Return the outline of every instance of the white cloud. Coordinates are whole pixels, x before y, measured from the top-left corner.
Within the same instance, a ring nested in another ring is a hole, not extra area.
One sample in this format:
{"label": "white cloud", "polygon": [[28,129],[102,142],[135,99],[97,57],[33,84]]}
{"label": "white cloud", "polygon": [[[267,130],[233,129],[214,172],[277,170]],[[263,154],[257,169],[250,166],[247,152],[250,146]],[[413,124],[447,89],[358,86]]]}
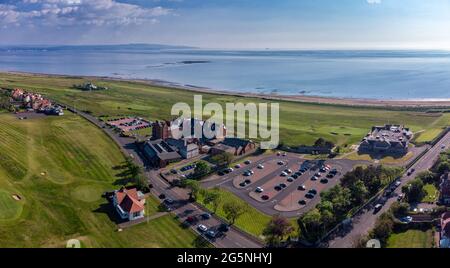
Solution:
{"label": "white cloud", "polygon": [[99,26],[110,25],[114,26],[135,24],[152,23],[157,22],[157,17],[170,14],[171,10],[161,7],[145,8],[134,4],[120,3],[114,0],[23,0],[19,3],[14,5],[0,4],[0,23],[3,27],[25,25],[46,25],[63,26],[82,25]]}
{"label": "white cloud", "polygon": [[382,1],[380,0],[366,0],[368,4],[381,4]]}

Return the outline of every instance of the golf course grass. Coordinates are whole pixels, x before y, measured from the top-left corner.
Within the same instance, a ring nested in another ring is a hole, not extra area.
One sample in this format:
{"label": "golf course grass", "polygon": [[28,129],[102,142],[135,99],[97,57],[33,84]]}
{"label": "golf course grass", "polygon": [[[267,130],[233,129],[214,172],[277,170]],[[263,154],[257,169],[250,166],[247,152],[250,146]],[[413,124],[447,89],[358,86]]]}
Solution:
{"label": "golf course grass", "polygon": [[0,221],[3,220],[11,220],[16,218],[21,215],[22,207],[22,202],[13,199],[12,194],[6,191],[0,189]]}
{"label": "golf course grass", "polygon": [[[256,209],[249,205],[247,212],[238,218],[235,223],[236,226],[246,232],[262,239],[262,234],[267,225],[272,217],[264,214]],[[236,202],[246,204],[244,201],[232,193],[224,189],[214,189],[220,192],[221,196],[221,204],[217,210],[216,215],[226,220],[225,214],[223,210],[223,204],[230,202]],[[290,220],[293,227],[297,230],[298,226],[295,218]],[[200,195],[197,201],[204,205],[203,201],[203,197]],[[212,210],[212,205],[205,205],[208,209]]]}
{"label": "golf course grass", "polygon": [[390,248],[432,248],[434,240],[433,235],[433,231],[431,230],[424,231],[420,230],[409,230],[402,233],[392,234],[389,238],[387,242],[387,247]]}
{"label": "golf course grass", "polygon": [[[443,128],[450,123],[450,114],[389,110],[378,108],[364,108],[319,104],[311,104],[283,101],[278,101],[280,105],[280,139],[286,145],[312,144],[317,138],[321,137],[334,142],[344,148],[361,140],[373,126],[388,123],[393,123],[403,124],[409,127],[415,132],[424,131],[415,138],[422,142],[430,141],[436,137]],[[63,103],[74,106],[78,109],[88,111],[97,116],[107,116],[132,115],[139,116],[152,120],[171,119],[170,111],[173,105],[178,102],[185,102],[192,106],[194,92],[185,90],[173,89],[158,87],[136,82],[90,79],[89,80],[101,86],[107,86],[109,90],[86,92],[71,88],[75,84],[79,84],[87,81],[87,79],[72,77],[52,76],[21,74],[10,74],[2,73],[0,77],[0,85],[11,88],[18,87],[42,93]],[[203,97],[203,103],[216,102],[222,105],[231,102],[253,103],[268,102],[257,98],[249,98],[226,95],[200,93]]]}
{"label": "golf course grass", "polygon": [[[117,146],[102,131],[83,119],[68,112],[63,117],[43,117],[24,120],[18,120],[14,114],[0,113],[0,200],[0,247],[64,247],[68,239],[79,239],[85,247],[194,247],[198,245],[197,235],[188,229],[183,229],[174,217],[169,215],[117,232],[117,226],[110,217],[115,215],[107,201],[101,197],[103,192],[118,189],[124,173],[123,166],[124,158]],[[155,214],[159,203],[155,199],[147,198],[147,215]],[[13,195],[20,196],[19,200],[14,200]]]}

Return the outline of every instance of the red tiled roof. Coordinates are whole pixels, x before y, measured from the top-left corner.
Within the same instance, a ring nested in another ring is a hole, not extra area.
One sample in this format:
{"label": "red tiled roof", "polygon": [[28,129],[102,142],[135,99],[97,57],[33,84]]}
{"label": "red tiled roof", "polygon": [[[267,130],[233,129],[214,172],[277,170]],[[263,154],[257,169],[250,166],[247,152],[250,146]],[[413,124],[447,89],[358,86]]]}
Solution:
{"label": "red tiled roof", "polygon": [[140,201],[140,199],[138,195],[137,189],[133,188],[134,189],[127,189],[123,188],[116,192],[116,196],[117,202],[124,211],[131,213],[138,212],[144,210],[144,206],[143,205]]}

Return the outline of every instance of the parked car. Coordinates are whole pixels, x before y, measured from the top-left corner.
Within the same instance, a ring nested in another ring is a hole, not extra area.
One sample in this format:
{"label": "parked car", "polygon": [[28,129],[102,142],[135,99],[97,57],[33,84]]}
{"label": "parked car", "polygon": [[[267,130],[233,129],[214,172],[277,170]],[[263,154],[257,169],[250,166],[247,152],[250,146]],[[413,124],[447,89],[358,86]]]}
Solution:
{"label": "parked car", "polygon": [[403,218],[399,220],[403,223],[406,223],[407,224],[412,222],[413,220],[414,219],[410,216],[405,216],[407,217],[403,217]]}
{"label": "parked car", "polygon": [[330,179],[334,178],[336,176],[334,174],[330,173],[329,174],[328,173],[326,177]]}
{"label": "parked car", "polygon": [[281,156],[281,152],[277,152],[277,156]]}
{"label": "parked car", "polygon": [[169,198],[167,198],[166,200],[165,198],[165,203],[169,204],[169,205],[174,203],[174,200],[173,200]]}
{"label": "parked car", "polygon": [[206,232],[206,236],[210,238],[216,238],[217,234],[217,232],[213,230],[209,230]]}
{"label": "parked car", "polygon": [[376,214],[382,209],[383,205],[382,204],[378,204],[376,205],[375,205],[373,214]]}
{"label": "parked car", "polygon": [[289,182],[293,182],[295,179],[292,177],[288,177],[287,181]]}
{"label": "parked car", "polygon": [[289,174],[293,173],[292,172],[292,170],[290,169],[286,169],[285,172]]}
{"label": "parked car", "polygon": [[246,165],[250,165],[252,162],[253,161],[247,160],[244,162]]}
{"label": "parked car", "polygon": [[300,200],[298,203],[301,205],[306,205],[307,202],[304,200]]}
{"label": "parked car", "polygon": [[229,225],[225,224],[221,224],[218,229],[219,231],[224,232],[228,232],[230,229]]}
{"label": "parked car", "polygon": [[277,191],[281,191],[283,189],[278,185],[273,188]]}
{"label": "parked car", "polygon": [[270,197],[268,195],[264,195],[260,198],[263,200],[265,200],[263,201],[269,200]]}
{"label": "parked car", "polygon": [[314,195],[316,195],[318,194],[318,191],[314,189],[312,189],[307,192]]}
{"label": "parked car", "polygon": [[308,199],[314,199],[315,197],[315,195],[308,193],[304,196]]}
{"label": "parked car", "polygon": [[330,180],[323,178],[325,179],[322,179],[319,181],[323,184],[327,184],[329,181]]}
{"label": "parked car", "polygon": [[277,164],[280,165],[285,165],[284,161],[278,161]]}
{"label": "parked car", "polygon": [[207,213],[203,213],[202,215],[201,213],[201,217],[206,220],[211,218],[211,214]]}
{"label": "parked car", "polygon": [[186,221],[191,224],[197,223],[199,221],[197,217],[198,216],[191,216],[187,217]]}
{"label": "parked car", "polygon": [[287,187],[287,185],[285,183],[281,183],[279,186],[283,189]]}
{"label": "parked car", "polygon": [[249,179],[247,179],[244,181],[247,185],[252,183],[253,182]]}
{"label": "parked car", "polygon": [[242,167],[241,166],[240,164],[236,164],[235,167],[236,168],[238,169]]}
{"label": "parked car", "polygon": [[314,176],[310,179],[313,181],[318,181],[316,180],[320,179],[315,176]]}
{"label": "parked car", "polygon": [[285,153],[284,151],[283,156],[286,157],[287,155],[286,151]]}
{"label": "parked car", "polygon": [[260,193],[264,192],[264,189],[260,187],[257,187],[255,190],[255,192]]}
{"label": "parked car", "polygon": [[306,186],[305,185],[301,185],[300,187],[299,185],[297,189],[300,191],[306,191]]}
{"label": "parked car", "polygon": [[396,186],[394,187],[397,187],[401,186],[402,182],[399,180],[397,180],[394,185]]}
{"label": "parked car", "polygon": [[399,196],[398,194],[397,200],[399,201],[403,200],[404,196],[404,194],[400,194]]}
{"label": "parked car", "polygon": [[280,175],[281,177],[285,177],[289,175],[287,173],[283,171]]}
{"label": "parked car", "polygon": [[171,172],[173,174],[178,174],[178,171],[175,169],[171,169],[170,173]]}
{"label": "parked car", "polygon": [[208,231],[208,229],[205,225],[201,224],[197,226],[197,228],[200,232],[204,232]]}
{"label": "parked car", "polygon": [[247,185],[245,182],[241,182],[239,185],[239,186],[244,187]]}
{"label": "parked car", "polygon": [[335,175],[338,173],[337,169],[333,169],[328,173]]}
{"label": "parked car", "polygon": [[256,167],[259,169],[264,169],[264,165],[260,164]]}

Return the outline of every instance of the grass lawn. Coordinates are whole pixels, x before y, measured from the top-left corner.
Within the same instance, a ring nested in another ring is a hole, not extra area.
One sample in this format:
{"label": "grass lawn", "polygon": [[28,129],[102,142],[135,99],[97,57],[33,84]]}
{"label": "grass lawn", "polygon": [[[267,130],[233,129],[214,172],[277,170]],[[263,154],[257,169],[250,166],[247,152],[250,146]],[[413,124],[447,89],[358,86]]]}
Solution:
{"label": "grass lawn", "polygon": [[[264,229],[267,225],[272,217],[264,214],[252,207],[248,205],[249,211],[236,220],[235,225],[241,229],[255,236],[262,238],[262,234]],[[225,214],[222,208],[223,204],[232,201],[240,202],[241,203],[245,203],[244,201],[232,193],[223,189],[219,189],[222,199],[222,203],[217,212],[218,216],[225,219]],[[291,220],[293,226],[297,230],[298,225],[295,218]],[[202,204],[203,200],[200,195],[198,202]],[[208,209],[212,210],[212,206],[208,205]]]}
{"label": "grass lawn", "polygon": [[[117,227],[111,220],[108,213],[110,206],[100,195],[107,190],[118,189],[124,178],[123,162],[124,158],[119,149],[102,131],[81,118],[68,113],[62,117],[45,117],[19,121],[14,115],[0,112],[0,243],[0,247],[64,247],[68,239],[79,239],[85,247],[193,247],[198,244],[197,237],[192,231],[181,228],[179,222],[170,215],[147,223],[129,228],[120,233],[116,231]],[[158,202],[150,197],[147,202],[147,215],[157,212]],[[12,198],[13,193],[19,195],[22,199],[18,202]],[[170,230],[163,231],[168,225]]]}
{"label": "grass lawn", "polygon": [[[416,132],[425,131],[417,137],[422,141],[430,141],[438,134],[435,130],[440,129],[450,123],[450,114],[446,114],[388,110],[384,109],[348,107],[335,105],[315,104],[306,104],[284,101],[280,101],[280,139],[287,145],[311,144],[320,137],[330,140],[343,147],[359,142],[372,126],[387,123],[397,123],[406,125]],[[102,91],[85,92],[71,88],[72,85],[86,82],[81,78],[75,78],[44,76],[20,74],[4,74],[0,75],[0,85],[7,87],[20,87],[40,92],[64,103],[75,105],[78,109],[91,111],[95,115],[99,116],[104,115],[113,116],[134,115],[139,116],[152,120],[171,119],[170,112],[172,105],[178,102],[185,102],[192,105],[194,92],[190,91],[151,86],[141,83],[133,82],[89,79],[96,84],[107,86],[110,90]],[[219,95],[202,93],[204,103],[213,102],[224,104],[228,102],[257,103],[262,102],[262,99]]]}
{"label": "grass lawn", "polygon": [[426,195],[422,200],[422,202],[429,203],[434,202],[438,199],[439,195],[439,192],[435,185],[431,184],[427,184],[423,186],[426,193]]}
{"label": "grass lawn", "polygon": [[[385,165],[398,165],[406,163],[407,161],[412,159],[411,158],[415,155],[411,152],[400,158],[396,158],[389,156],[379,159],[379,163]],[[344,156],[343,158],[353,160],[369,161],[373,161],[376,159],[374,159],[368,154],[359,154],[358,152],[354,152]]]}
{"label": "grass lawn", "polygon": [[419,230],[409,230],[403,233],[393,234],[389,237],[387,243],[387,247],[390,248],[432,248],[434,243],[433,232],[432,230],[423,231]]}

